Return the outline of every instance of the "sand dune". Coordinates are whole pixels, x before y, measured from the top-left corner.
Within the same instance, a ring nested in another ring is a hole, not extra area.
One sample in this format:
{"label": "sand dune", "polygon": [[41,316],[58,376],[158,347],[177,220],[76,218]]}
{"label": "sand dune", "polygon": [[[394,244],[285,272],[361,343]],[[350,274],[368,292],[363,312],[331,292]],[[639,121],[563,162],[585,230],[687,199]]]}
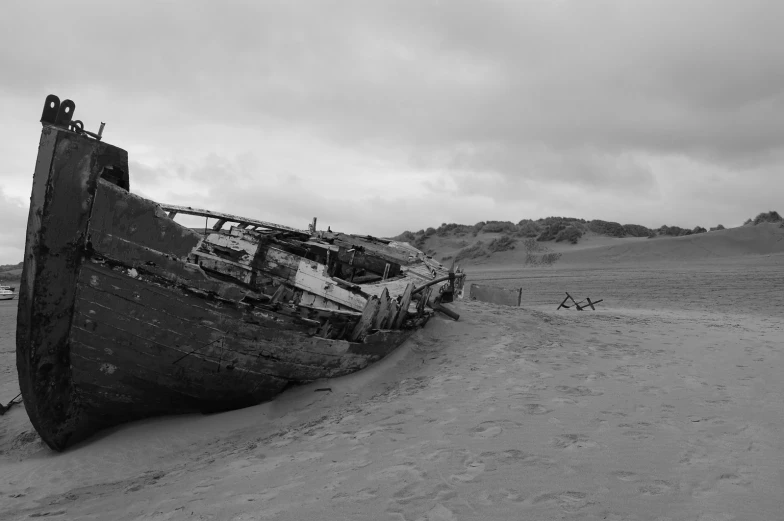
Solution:
{"label": "sand dune", "polygon": [[[521,519],[640,520],[779,520],[784,461],[781,433],[784,428],[784,300],[780,287],[784,255],[748,256],[755,238],[705,235],[715,249],[732,255],[710,262],[689,252],[695,243],[681,239],[654,239],[644,248],[682,248],[683,266],[655,262],[611,268],[573,266],[487,272],[526,289],[523,308],[505,308],[474,302],[459,302],[460,322],[437,318],[388,358],[355,375],[294,388],[268,404],[218,415],[168,417],[119,426],[59,455],[40,445],[21,407],[0,418],[0,520],[28,518],[146,520],[356,519],[427,520]],[[16,305],[0,305],[0,401],[12,397],[17,388],[13,363],[13,323]],[[562,291],[599,291],[606,300],[597,312],[554,311]]]}
{"label": "sand dune", "polygon": [[752,255],[784,253],[784,229],[777,224],[766,223],[755,226],[741,227],[682,237],[659,237],[652,239],[620,239],[621,243],[605,245],[599,247],[574,249],[564,248],[560,263],[600,263],[639,262],[646,263],[660,261],[673,262],[693,261]]}

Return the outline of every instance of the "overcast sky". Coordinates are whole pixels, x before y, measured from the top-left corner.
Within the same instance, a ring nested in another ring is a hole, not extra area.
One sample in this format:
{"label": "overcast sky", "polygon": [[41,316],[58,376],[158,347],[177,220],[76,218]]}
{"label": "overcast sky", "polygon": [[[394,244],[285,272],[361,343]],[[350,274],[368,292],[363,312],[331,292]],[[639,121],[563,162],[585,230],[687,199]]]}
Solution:
{"label": "overcast sky", "polygon": [[784,2],[745,0],[537,0],[495,1],[397,0],[238,2],[161,1],[27,2],[4,3],[0,25],[0,264],[20,261],[44,97],[51,92],[76,102],[76,116],[93,132],[105,120],[105,140],[129,151],[132,191],[160,202],[205,207],[302,228],[316,215],[323,228],[384,236],[451,222],[470,224],[483,220],[512,220],[560,215],[647,225],[734,226],[762,211],[783,210],[784,114]]}

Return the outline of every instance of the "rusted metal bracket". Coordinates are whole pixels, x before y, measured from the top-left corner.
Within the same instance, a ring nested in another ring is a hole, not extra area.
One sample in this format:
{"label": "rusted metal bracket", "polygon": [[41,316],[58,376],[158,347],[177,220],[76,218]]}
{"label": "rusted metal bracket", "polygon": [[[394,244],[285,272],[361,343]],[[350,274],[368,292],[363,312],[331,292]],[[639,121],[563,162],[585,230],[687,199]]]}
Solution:
{"label": "rusted metal bracket", "polygon": [[71,100],[66,99],[61,102],[58,96],[51,94],[46,98],[40,122],[45,125],[52,125],[67,129],[71,122],[75,108],[75,103]]}
{"label": "rusted metal bracket", "polygon": [[60,101],[59,97],[53,94],[49,94],[46,98],[42,114],[40,121],[43,124],[54,124],[59,110],[60,105]]}
{"label": "rusted metal bracket", "polygon": [[67,99],[61,102],[58,96],[51,94],[46,98],[40,121],[43,125],[52,125],[72,131],[81,134],[85,134],[90,136],[97,140],[101,140],[105,123],[101,122],[98,134],[85,130],[83,122],[79,120],[72,120],[75,109],[75,103],[71,100]]}

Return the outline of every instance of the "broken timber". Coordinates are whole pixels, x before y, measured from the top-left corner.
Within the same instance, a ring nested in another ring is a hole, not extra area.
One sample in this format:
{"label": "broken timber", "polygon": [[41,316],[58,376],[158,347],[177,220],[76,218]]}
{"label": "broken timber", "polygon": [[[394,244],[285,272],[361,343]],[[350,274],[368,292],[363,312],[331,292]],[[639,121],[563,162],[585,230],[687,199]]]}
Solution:
{"label": "broken timber", "polygon": [[[32,424],[49,447],[59,451],[106,427],[152,415],[235,409],[270,400],[290,385],[353,373],[386,356],[433,316],[429,307],[451,314],[431,293],[462,285],[463,274],[454,274],[409,245],[371,237],[317,231],[315,219],[308,231],[245,217],[184,206],[162,205],[129,192],[128,153],[71,122],[75,103],[49,95],[41,118],[42,128],[33,182],[17,317],[17,370],[24,403]],[[173,220],[179,213],[216,219],[213,227],[199,234]]]}

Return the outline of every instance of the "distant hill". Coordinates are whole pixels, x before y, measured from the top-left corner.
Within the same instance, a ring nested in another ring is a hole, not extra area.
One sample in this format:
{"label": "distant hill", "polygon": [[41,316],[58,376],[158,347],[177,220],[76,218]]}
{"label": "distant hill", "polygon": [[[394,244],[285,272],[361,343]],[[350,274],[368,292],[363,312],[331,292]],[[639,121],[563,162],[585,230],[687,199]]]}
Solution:
{"label": "distant hill", "polygon": [[16,281],[20,280],[23,266],[23,262],[13,265],[0,265],[0,281],[4,282],[9,281]]}
{"label": "distant hill", "polygon": [[771,211],[748,220],[744,226],[727,230],[721,223],[709,230],[700,226],[689,229],[665,225],[653,230],[641,225],[563,217],[551,217],[535,220],[522,220],[518,223],[494,221],[482,222],[473,225],[443,224],[438,228],[430,228],[416,232],[405,232],[394,239],[408,242],[444,262],[455,262],[459,264],[502,264],[546,265],[555,263],[590,262],[620,262],[636,260],[673,260],[784,252],[784,220],[777,212]]}

